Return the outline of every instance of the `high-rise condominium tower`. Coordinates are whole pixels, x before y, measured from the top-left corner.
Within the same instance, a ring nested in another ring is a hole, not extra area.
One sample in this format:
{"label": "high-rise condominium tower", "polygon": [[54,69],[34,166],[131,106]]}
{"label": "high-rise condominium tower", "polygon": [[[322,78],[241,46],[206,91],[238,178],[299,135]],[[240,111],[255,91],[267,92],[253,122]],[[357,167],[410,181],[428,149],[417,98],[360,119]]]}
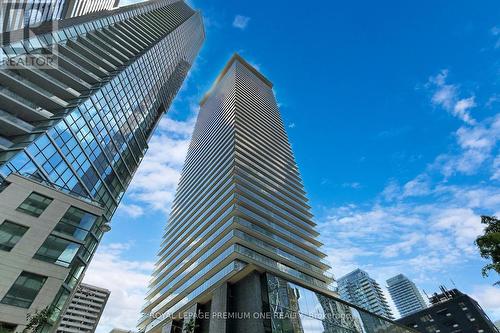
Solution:
{"label": "high-rise condominium tower", "polygon": [[56,324],[74,287],[80,279],[120,201],[147,149],[152,132],[179,89],[204,39],[204,31],[201,16],[182,1],[168,0],[155,0],[107,11],[60,21],[55,32],[52,26],[40,26],[30,39],[21,39],[23,34],[11,34],[0,50],[0,170],[2,182],[0,189],[0,325],[21,331],[26,323],[26,315],[50,306],[52,325]]}
{"label": "high-rise condominium tower", "polygon": [[[236,54],[231,59],[217,79],[212,89],[203,100],[167,227],[138,329],[156,333],[186,332],[237,333],[332,331],[339,328],[342,332],[361,332],[361,310],[337,299],[335,293],[328,288],[333,279],[326,272],[328,266],[321,251],[303,187],[272,89],[271,82]],[[382,318],[364,313],[385,328],[398,326]]]}
{"label": "high-rise condominium tower", "polygon": [[[389,319],[393,319],[393,316],[385,297],[378,283],[368,275],[368,273],[360,269],[356,269],[350,273],[338,279],[338,290],[341,298],[371,312]],[[378,330],[378,323],[371,322],[370,318],[365,318],[363,322],[365,329],[369,332]]]}
{"label": "high-rise condominium tower", "polygon": [[338,289],[341,297],[346,300],[379,315],[392,319],[393,317],[388,304],[378,283],[373,279],[364,271],[360,269],[357,269],[352,272],[338,279]]}
{"label": "high-rise condominium tower", "polygon": [[415,284],[405,276],[403,274],[399,274],[387,280],[388,288],[390,294],[401,316],[404,317],[414,312],[427,308],[427,306],[423,298]]}
{"label": "high-rise condominium tower", "polygon": [[36,27],[47,22],[61,20],[61,19],[74,17],[105,10],[109,10],[118,6],[119,0],[4,0],[0,2],[0,33],[7,32],[19,29],[26,29],[32,27]]}

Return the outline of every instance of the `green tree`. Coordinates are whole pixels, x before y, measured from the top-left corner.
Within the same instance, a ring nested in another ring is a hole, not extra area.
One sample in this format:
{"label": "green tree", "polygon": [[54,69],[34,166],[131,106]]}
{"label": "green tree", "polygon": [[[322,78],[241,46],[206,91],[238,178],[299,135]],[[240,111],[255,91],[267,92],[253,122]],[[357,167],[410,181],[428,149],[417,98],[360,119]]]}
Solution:
{"label": "green tree", "polygon": [[35,314],[28,313],[26,317],[27,321],[27,323],[26,327],[23,331],[24,333],[33,332],[37,332],[43,328],[45,324],[49,323],[49,319],[51,316],[51,310],[47,307],[41,310],[35,310]]}
{"label": "green tree", "polygon": [[184,325],[183,333],[194,333],[196,327],[194,318],[190,318],[188,322]]}
{"label": "green tree", "polygon": [[[492,261],[486,265],[482,269],[482,274],[484,277],[488,276],[490,270],[493,270],[500,274],[500,220],[493,216],[481,216],[481,223],[486,224],[484,235],[478,237],[475,242],[479,249],[481,257]],[[496,281],[495,285],[500,285],[500,281]]]}

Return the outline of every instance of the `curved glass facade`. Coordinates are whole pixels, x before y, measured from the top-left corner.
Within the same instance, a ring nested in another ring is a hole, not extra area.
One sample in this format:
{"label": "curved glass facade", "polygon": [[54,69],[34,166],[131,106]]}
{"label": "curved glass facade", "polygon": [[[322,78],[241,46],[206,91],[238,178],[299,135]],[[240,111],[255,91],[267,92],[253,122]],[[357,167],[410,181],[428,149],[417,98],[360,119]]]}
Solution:
{"label": "curved glass facade", "polygon": [[[21,70],[7,67],[0,69],[0,99],[14,99],[18,105],[5,105],[5,118],[0,113],[0,126],[5,144],[0,146],[0,174],[5,177],[12,172],[35,174],[39,177],[77,194],[93,198],[106,208],[106,218],[111,218],[147,149],[147,143],[157,123],[177,93],[204,39],[204,32],[200,14],[188,7],[183,1],[162,0],[118,9],[114,15],[81,17],[70,26],[63,20],[60,30],[2,46],[10,60],[31,57],[46,57],[56,47],[59,51],[57,67],[48,69],[28,68]],[[30,125],[29,129],[14,131],[10,118]],[[43,94],[47,88],[61,103],[52,105]],[[17,106],[28,108],[23,114]]]}
{"label": "curved glass facade", "polygon": [[384,318],[349,304],[341,300],[290,282],[271,274],[267,274],[268,302],[271,314],[272,333],[313,333],[317,332],[330,333],[370,333],[374,332],[409,333],[413,331]]}
{"label": "curved glass facade", "polygon": [[205,38],[202,16],[181,0],[153,0],[113,10],[60,21],[57,25],[43,26],[33,30],[35,34],[26,39],[20,34],[12,33],[9,39],[0,39],[0,151],[0,180],[18,174],[103,207],[103,216],[93,216],[72,206],[61,221],[52,229],[34,255],[38,261],[68,269],[55,299],[46,300],[52,309],[51,324],[57,321],[72,291],[81,279],[112,217],[148,147],[148,142],[162,115],[166,112],[182,84]]}

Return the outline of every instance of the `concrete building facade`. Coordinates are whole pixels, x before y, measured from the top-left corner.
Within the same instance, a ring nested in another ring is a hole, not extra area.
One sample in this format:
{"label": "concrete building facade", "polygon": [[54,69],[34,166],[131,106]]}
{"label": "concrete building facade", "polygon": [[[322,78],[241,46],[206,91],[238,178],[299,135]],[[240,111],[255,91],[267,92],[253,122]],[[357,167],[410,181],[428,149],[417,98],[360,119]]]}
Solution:
{"label": "concrete building facade", "polygon": [[62,317],[56,333],[93,333],[96,329],[107,302],[110,295],[110,291],[106,289],[82,283],[80,283],[72,297],[71,300]]}
{"label": "concrete building facade", "polygon": [[51,305],[53,312],[51,320],[55,321],[63,310],[70,295],[70,290],[76,286],[81,276],[83,268],[92,255],[91,247],[107,228],[102,217],[103,209],[97,204],[87,199],[66,193],[46,183],[17,175],[12,173],[4,183],[0,199],[0,326],[16,332],[22,332],[26,323],[26,316]]}

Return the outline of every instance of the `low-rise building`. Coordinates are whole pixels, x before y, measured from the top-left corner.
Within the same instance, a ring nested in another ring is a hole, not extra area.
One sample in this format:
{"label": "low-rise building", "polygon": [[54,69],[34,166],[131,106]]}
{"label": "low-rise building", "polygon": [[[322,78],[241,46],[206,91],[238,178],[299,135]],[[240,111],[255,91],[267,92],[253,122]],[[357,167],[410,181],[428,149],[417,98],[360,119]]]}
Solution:
{"label": "low-rise building", "polygon": [[474,299],[456,289],[448,290],[441,286],[441,293],[436,293],[429,299],[431,306],[423,310],[411,314],[398,320],[398,322],[408,327],[423,333],[498,333],[500,332],[480,306]]}

